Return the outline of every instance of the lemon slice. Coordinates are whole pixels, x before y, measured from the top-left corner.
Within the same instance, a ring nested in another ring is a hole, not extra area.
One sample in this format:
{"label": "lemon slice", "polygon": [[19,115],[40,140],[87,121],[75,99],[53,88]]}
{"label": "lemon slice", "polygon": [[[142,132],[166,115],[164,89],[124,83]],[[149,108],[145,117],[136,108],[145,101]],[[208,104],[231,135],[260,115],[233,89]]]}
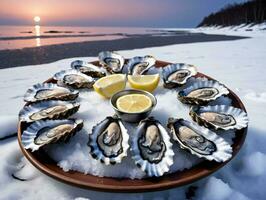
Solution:
{"label": "lemon slice", "polygon": [[122,74],[114,74],[112,75],[106,76],[96,81],[93,86],[94,90],[99,94],[107,98],[109,98],[114,94],[124,89],[126,85],[126,76]]}
{"label": "lemon slice", "polygon": [[117,107],[120,111],[128,113],[138,113],[143,112],[147,110],[152,106],[152,102],[150,98],[148,96],[141,94],[127,94],[129,95],[125,95],[118,98],[116,104]]}
{"label": "lemon slice", "polygon": [[151,92],[156,89],[159,83],[160,79],[160,78],[159,74],[156,74],[152,75],[128,75],[128,80],[131,87],[136,89],[145,90]]}

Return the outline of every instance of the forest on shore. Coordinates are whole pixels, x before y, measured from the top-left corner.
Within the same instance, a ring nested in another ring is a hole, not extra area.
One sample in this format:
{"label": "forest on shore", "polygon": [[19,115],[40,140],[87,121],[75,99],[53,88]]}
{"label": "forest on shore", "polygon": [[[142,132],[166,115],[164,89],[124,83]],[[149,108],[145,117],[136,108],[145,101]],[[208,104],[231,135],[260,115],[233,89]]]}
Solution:
{"label": "forest on shore", "polygon": [[222,27],[228,26],[244,24],[257,24],[262,23],[266,21],[266,0],[253,0],[238,4],[230,4],[226,6],[217,12],[211,14],[203,19],[202,22],[196,27],[209,26],[224,26]]}

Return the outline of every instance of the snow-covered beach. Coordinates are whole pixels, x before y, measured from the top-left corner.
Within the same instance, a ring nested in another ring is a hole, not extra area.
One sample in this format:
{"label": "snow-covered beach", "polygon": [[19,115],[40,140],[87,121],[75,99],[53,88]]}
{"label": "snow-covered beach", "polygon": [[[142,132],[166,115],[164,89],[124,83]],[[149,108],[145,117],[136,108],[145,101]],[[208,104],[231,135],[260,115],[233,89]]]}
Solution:
{"label": "snow-covered beach", "polygon": [[[263,189],[266,182],[266,172],[265,168],[266,160],[266,151],[265,147],[266,141],[266,129],[264,123],[266,116],[266,97],[265,60],[266,50],[265,46],[266,38],[265,31],[244,31],[199,29],[190,31],[202,31],[208,33],[248,36],[251,38],[231,41],[208,42],[185,44],[171,45],[167,46],[120,51],[125,57],[131,57],[137,55],[153,54],[157,59],[173,62],[183,62],[196,65],[200,71],[222,82],[235,92],[241,99],[245,105],[250,119],[249,129],[246,141],[240,153],[226,166],[211,176],[195,183],[191,187],[187,186],[160,192],[133,194],[112,194],[85,190],[69,186],[56,181],[42,174],[32,167],[21,154],[15,137],[0,141],[0,147],[3,160],[0,165],[0,175],[1,179],[0,183],[1,199],[75,199],[80,199],[84,198],[91,199],[113,199],[123,198],[134,199],[184,199],[189,189],[197,187],[194,199],[263,199],[266,193]],[[24,104],[22,98],[27,88],[34,84],[45,80],[56,72],[69,67],[70,62],[76,59],[76,58],[57,61],[58,62],[36,66],[28,66],[1,70],[0,76],[1,86],[1,103],[0,110],[2,114],[0,119],[1,137],[10,133],[14,133],[17,122],[17,114]],[[12,177],[14,173],[26,181],[17,180]],[[96,58],[91,57],[89,58],[78,58],[80,59],[95,60]]]}

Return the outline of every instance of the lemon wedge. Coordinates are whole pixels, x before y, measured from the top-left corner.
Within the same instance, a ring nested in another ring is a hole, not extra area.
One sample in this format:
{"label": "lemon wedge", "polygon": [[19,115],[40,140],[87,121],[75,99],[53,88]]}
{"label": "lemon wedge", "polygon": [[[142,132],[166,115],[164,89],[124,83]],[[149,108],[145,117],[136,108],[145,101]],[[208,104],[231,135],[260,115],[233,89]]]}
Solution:
{"label": "lemon wedge", "polygon": [[152,102],[150,98],[148,96],[141,94],[129,94],[119,97],[117,100],[116,105],[118,109],[119,110],[123,112],[130,113],[138,113],[143,112],[147,110],[152,106]]}
{"label": "lemon wedge", "polygon": [[153,75],[128,75],[128,80],[131,87],[136,89],[145,90],[150,92],[154,91],[157,87],[159,83],[160,79],[160,78],[159,74],[155,74]]}
{"label": "lemon wedge", "polygon": [[114,94],[124,89],[126,85],[126,75],[122,74],[115,74],[107,76],[101,78],[94,83],[93,87],[96,92],[104,97],[109,98]]}

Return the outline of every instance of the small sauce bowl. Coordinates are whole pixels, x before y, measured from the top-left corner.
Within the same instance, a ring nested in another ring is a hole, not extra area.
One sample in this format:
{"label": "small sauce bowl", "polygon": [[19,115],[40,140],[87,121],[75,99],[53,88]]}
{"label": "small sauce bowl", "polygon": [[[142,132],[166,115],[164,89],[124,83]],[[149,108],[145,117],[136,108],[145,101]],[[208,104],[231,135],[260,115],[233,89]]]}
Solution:
{"label": "small sauce bowl", "polygon": [[[157,101],[154,95],[146,91],[133,89],[129,89],[127,90],[123,90],[118,92],[112,96],[110,102],[117,115],[123,120],[127,122],[136,123],[145,118],[148,117],[154,107],[156,106],[157,102]],[[129,113],[121,111],[118,109],[116,103],[119,97],[126,95],[128,95],[129,94],[141,94],[145,95],[150,98],[152,102],[152,106],[148,109],[142,112],[134,113]]]}

